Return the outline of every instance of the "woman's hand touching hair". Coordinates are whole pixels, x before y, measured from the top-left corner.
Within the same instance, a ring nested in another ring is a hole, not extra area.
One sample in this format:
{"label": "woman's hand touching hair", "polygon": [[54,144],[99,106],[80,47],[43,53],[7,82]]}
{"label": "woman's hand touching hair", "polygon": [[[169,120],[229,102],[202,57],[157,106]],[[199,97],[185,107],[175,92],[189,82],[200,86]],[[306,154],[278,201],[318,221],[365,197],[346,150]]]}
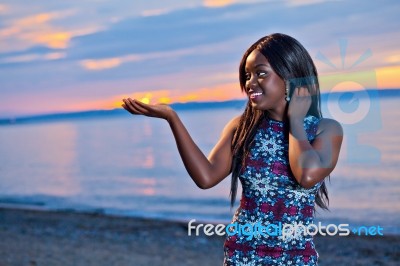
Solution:
{"label": "woman's hand touching hair", "polygon": [[292,121],[301,121],[303,124],[303,120],[307,114],[310,108],[312,102],[310,93],[307,87],[297,87],[294,91],[290,100],[288,110],[288,116],[291,122]]}

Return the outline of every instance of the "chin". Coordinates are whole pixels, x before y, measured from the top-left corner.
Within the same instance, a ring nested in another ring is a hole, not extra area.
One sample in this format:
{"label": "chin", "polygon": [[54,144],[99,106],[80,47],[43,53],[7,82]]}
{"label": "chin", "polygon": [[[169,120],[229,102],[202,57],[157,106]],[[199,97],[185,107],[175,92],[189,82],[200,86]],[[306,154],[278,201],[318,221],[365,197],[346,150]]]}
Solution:
{"label": "chin", "polygon": [[273,108],[265,105],[263,105],[257,104],[252,102],[251,105],[255,110],[265,111],[266,110],[271,109]]}

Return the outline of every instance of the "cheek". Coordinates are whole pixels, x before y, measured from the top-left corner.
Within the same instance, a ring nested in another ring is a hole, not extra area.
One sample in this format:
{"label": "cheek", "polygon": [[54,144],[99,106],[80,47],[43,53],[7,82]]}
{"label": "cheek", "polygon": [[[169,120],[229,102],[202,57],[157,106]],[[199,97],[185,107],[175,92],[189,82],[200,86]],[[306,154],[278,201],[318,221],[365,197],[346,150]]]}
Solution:
{"label": "cheek", "polygon": [[286,87],[284,82],[281,78],[277,78],[275,81],[275,87],[277,94],[281,95],[285,95]]}
{"label": "cheek", "polygon": [[276,96],[276,97],[280,98],[280,97],[285,95],[285,87],[283,82],[281,82],[274,80],[270,80],[262,83],[262,85],[267,94],[268,94],[272,97]]}

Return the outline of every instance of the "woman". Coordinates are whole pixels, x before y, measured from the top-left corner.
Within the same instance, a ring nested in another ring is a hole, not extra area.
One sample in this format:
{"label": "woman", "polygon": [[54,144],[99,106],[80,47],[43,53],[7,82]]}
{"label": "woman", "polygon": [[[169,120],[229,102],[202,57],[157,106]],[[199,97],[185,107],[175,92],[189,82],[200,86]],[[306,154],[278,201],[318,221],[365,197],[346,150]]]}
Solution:
{"label": "woman", "polygon": [[262,226],[287,224],[291,225],[300,224],[299,231],[294,230],[293,234],[260,234],[253,237],[237,234],[228,234],[224,247],[224,265],[316,265],[318,258],[311,235],[305,233],[301,229],[313,223],[314,208],[315,204],[326,209],[328,197],[324,180],[333,171],[338,159],[343,133],[340,124],[334,120],[321,118],[319,85],[315,65],[305,48],[295,39],[283,34],[273,34],[262,38],[253,44],[244,54],[239,67],[239,78],[242,91],[247,94],[249,100],[243,114],[234,118],[226,125],[218,142],[206,158],[190,136],[176,113],[168,105],[148,105],[132,99],[124,99],[123,107],[131,113],[166,119],[171,128],[184,164],[193,181],[202,189],[210,188],[216,185],[232,172],[231,195],[231,205],[235,201],[238,179],[240,179],[243,189],[240,207],[236,211],[231,224],[248,225],[262,224]]}

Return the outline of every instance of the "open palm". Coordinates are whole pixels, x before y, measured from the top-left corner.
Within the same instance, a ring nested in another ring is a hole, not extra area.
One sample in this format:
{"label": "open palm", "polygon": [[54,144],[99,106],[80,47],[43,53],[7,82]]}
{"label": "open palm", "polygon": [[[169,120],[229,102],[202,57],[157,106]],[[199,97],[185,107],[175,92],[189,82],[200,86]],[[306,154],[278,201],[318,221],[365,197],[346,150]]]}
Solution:
{"label": "open palm", "polygon": [[169,118],[173,112],[173,110],[170,106],[163,104],[155,104],[157,105],[143,103],[135,99],[127,98],[129,99],[123,99],[124,104],[122,104],[122,107],[129,112],[134,115],[143,115],[151,117],[161,118],[164,119],[169,120]]}

